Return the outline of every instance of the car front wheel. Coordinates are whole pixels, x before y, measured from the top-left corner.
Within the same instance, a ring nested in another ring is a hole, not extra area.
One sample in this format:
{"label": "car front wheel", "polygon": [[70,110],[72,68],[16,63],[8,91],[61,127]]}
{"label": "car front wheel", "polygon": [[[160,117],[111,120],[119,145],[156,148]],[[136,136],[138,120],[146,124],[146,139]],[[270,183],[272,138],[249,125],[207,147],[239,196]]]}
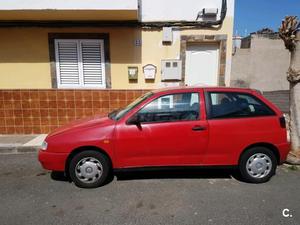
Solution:
{"label": "car front wheel", "polygon": [[72,180],[76,186],[84,188],[95,188],[104,185],[108,177],[111,168],[108,157],[101,153],[96,151],[88,150],[89,151],[84,151],[77,154],[73,157],[70,163],[69,169],[69,173]]}
{"label": "car front wheel", "polygon": [[275,173],[277,165],[277,161],[275,156],[273,152],[267,148],[263,147],[255,147],[250,149],[249,149],[245,152],[242,155],[240,159],[239,168],[240,173],[242,177],[246,182],[255,183],[263,183],[268,181]]}

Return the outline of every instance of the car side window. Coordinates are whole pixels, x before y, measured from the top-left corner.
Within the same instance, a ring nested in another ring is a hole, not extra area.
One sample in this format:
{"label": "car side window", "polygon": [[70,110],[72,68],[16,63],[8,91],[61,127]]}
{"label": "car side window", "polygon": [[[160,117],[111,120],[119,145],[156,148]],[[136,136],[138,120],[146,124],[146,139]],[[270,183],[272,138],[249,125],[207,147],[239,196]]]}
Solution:
{"label": "car side window", "polygon": [[218,118],[234,118],[249,117],[266,116],[275,115],[272,109],[271,109],[264,103],[256,97],[250,94],[243,93],[229,92],[210,92],[207,94],[208,98],[208,104],[207,111],[209,119]]}
{"label": "car side window", "polygon": [[154,100],[147,105],[137,113],[138,118],[141,123],[162,122],[185,121],[195,120],[199,119],[200,115],[200,108],[199,93],[180,93],[178,94],[173,94],[162,96]]}

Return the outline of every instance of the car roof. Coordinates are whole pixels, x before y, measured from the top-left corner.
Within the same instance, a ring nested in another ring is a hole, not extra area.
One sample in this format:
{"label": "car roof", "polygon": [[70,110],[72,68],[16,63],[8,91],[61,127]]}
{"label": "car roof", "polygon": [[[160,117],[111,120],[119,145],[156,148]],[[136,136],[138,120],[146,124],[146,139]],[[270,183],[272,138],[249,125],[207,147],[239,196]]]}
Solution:
{"label": "car roof", "polygon": [[183,90],[198,91],[202,89],[203,90],[224,91],[228,91],[245,92],[250,92],[255,91],[255,90],[248,88],[241,88],[229,87],[211,86],[182,86],[178,87],[172,87],[157,89],[150,91],[153,93],[164,93],[173,92],[181,90]]}

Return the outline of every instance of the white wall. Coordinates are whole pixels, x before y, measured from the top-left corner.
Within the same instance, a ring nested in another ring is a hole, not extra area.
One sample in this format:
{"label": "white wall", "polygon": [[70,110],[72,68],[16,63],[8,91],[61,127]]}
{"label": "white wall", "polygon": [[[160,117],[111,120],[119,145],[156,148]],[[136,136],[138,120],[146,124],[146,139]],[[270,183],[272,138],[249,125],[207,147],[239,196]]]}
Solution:
{"label": "white wall", "polygon": [[[182,20],[189,21],[195,21],[199,11],[200,11],[204,8],[219,8],[218,19],[220,16],[222,0],[2,0],[0,3],[0,10],[44,10],[49,9],[56,10],[72,10],[76,9],[83,10],[138,10],[138,1],[141,8],[140,15],[142,22],[153,21],[178,21]],[[227,0],[228,9],[227,14],[228,17],[233,17],[234,13],[234,0]]]}
{"label": "white wall", "polygon": [[78,9],[103,10],[138,10],[138,5],[137,0],[1,0],[0,5],[0,10],[30,10],[51,9],[70,10],[74,9]]}
{"label": "white wall", "polygon": [[[220,18],[220,14],[221,10],[222,0],[140,0],[141,11],[140,15],[143,22],[156,21],[178,21],[182,20],[187,21],[195,21],[200,10],[201,12],[203,8],[218,8],[218,18]],[[234,13],[234,0],[227,0],[227,17],[233,17]]]}

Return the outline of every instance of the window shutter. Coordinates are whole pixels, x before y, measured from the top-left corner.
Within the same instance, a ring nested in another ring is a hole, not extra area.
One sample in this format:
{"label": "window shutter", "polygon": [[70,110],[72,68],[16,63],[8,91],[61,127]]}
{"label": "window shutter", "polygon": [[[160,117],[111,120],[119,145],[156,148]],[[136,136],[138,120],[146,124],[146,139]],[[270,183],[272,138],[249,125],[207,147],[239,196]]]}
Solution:
{"label": "window shutter", "polygon": [[85,87],[94,88],[105,88],[105,67],[104,48],[104,44],[103,40],[90,40],[86,39],[82,40],[64,39],[55,39],[56,61],[56,66],[58,87],[67,88]]}
{"label": "window shutter", "polygon": [[103,42],[99,41],[81,41],[82,66],[83,78],[83,82],[85,86],[104,86],[104,77],[105,69],[104,71],[103,46]]}
{"label": "window shutter", "polygon": [[78,62],[79,62],[77,41],[57,41],[56,44],[56,59],[58,59],[56,63],[57,68],[58,80],[59,86],[78,86],[80,83],[80,75]]}

